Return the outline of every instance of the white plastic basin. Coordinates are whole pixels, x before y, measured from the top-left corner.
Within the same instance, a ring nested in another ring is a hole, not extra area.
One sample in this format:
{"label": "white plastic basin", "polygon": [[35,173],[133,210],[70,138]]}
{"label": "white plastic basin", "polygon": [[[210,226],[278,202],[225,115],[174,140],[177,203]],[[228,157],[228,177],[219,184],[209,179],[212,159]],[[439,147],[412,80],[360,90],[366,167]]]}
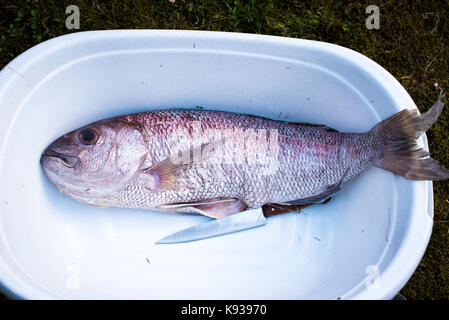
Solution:
{"label": "white plastic basin", "polygon": [[[76,33],[49,40],[30,49],[15,59],[0,72],[0,282],[5,292],[14,297],[30,299],[64,298],[73,299],[326,299],[390,299],[403,287],[417,266],[429,241],[433,220],[432,183],[410,181],[373,167],[349,183],[327,204],[310,207],[301,214],[291,213],[270,218],[264,227],[197,242],[174,245],[153,245],[155,241],[177,230],[210,220],[205,217],[113,208],[104,209],[83,205],[58,192],[43,174],[39,162],[41,152],[52,141],[64,133],[93,121],[112,116],[165,108],[202,106],[209,109],[246,113],[277,119],[325,124],[340,131],[363,132],[400,109],[417,107],[402,86],[382,67],[360,54],[345,48],[327,43],[278,37],[229,33],[180,31],[105,31]],[[426,138],[422,137],[419,144],[426,146]]]}

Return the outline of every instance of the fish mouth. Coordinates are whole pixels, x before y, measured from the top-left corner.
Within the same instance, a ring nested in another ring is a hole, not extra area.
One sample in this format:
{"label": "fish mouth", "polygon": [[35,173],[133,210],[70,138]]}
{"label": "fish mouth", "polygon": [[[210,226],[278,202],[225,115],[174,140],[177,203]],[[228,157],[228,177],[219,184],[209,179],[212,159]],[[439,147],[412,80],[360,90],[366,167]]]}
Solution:
{"label": "fish mouth", "polygon": [[69,168],[73,168],[78,164],[79,160],[80,159],[76,156],[55,151],[50,149],[46,149],[43,154],[41,159],[41,163],[45,158],[51,158],[55,159],[60,163],[66,167]]}

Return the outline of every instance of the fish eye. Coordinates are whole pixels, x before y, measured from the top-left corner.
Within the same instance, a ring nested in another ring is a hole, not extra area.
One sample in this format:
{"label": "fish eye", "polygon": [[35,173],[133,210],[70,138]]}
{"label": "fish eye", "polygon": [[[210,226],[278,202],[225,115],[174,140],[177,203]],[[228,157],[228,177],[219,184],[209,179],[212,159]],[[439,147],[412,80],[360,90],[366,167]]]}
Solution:
{"label": "fish eye", "polygon": [[78,139],[80,143],[87,146],[95,144],[98,140],[99,136],[95,130],[91,128],[87,128],[80,131],[78,135]]}

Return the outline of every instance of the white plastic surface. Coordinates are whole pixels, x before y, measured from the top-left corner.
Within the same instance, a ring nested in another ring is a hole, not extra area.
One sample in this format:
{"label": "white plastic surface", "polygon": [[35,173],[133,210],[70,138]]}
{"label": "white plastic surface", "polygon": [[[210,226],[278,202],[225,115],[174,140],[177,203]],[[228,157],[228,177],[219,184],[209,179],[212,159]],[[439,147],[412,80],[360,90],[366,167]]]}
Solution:
{"label": "white plastic surface", "polygon": [[[40,154],[48,144],[61,135],[84,124],[107,117],[162,108],[202,106],[209,109],[246,113],[277,119],[325,124],[341,131],[364,132],[381,120],[404,108],[415,108],[415,104],[401,85],[384,69],[369,59],[351,50],[325,43],[287,38],[242,34],[182,31],[123,30],[76,33],[52,39],[30,49],[15,59],[0,72],[0,284],[11,296],[30,299],[54,298],[201,299],[390,299],[405,285],[421,259],[429,240],[433,222],[432,183],[409,181],[377,168],[371,168],[349,183],[327,204],[306,208],[303,214],[290,213],[269,218],[267,226],[207,240],[175,245],[153,245],[158,238],[209,219],[205,217],[113,208],[103,209],[81,204],[58,192],[43,174],[39,162]],[[427,147],[424,136],[419,142]]]}

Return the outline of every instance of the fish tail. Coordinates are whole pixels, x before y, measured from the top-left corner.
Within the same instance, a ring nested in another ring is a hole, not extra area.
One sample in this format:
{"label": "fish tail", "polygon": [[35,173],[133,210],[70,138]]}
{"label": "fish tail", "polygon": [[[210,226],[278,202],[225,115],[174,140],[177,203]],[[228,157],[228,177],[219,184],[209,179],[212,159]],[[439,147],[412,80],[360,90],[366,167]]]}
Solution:
{"label": "fish tail", "polygon": [[405,109],[393,115],[376,125],[370,132],[376,135],[384,143],[378,156],[372,159],[371,163],[380,168],[387,170],[411,180],[442,180],[449,179],[449,171],[445,168],[436,160],[430,157],[428,152],[419,147],[416,142],[418,138],[432,126],[442,112],[444,105],[441,100],[443,96],[442,89],[438,98],[435,103],[428,111],[420,115],[416,109],[411,110]]}

